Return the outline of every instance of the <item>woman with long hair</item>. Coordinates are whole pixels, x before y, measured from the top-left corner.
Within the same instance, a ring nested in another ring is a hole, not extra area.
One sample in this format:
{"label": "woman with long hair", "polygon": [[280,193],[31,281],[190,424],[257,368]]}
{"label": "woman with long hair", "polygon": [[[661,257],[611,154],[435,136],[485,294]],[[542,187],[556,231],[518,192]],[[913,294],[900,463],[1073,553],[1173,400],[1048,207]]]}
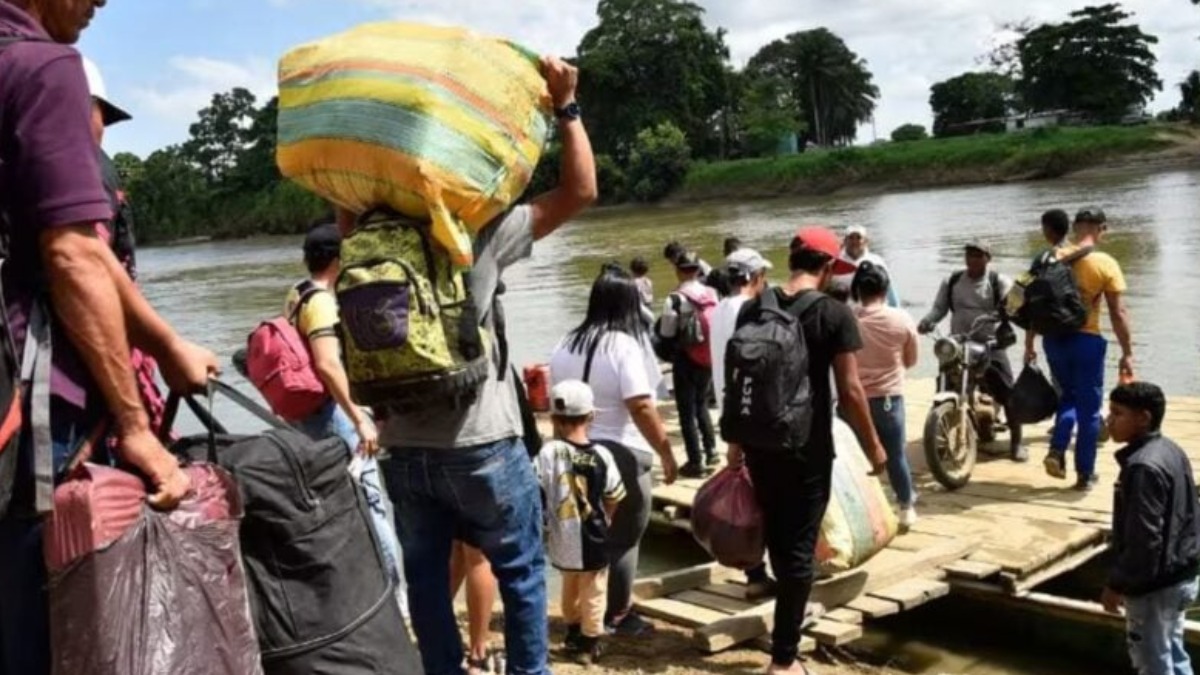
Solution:
{"label": "woman with long hair", "polygon": [[907,529],[916,523],[915,503],[916,499],[911,473],[906,454],[906,439],[904,393],[906,372],[917,364],[919,342],[915,321],[906,311],[888,306],[887,301],[890,281],[886,268],[869,261],[860,264],[851,284],[851,295],[858,304],[856,311],[864,347],[857,354],[860,377],[869,401],[873,423],[887,452],[889,481],[900,506],[902,528]]}
{"label": "woman with long hair", "polygon": [[595,417],[590,430],[591,440],[604,444],[612,453],[628,493],[618,508],[608,532],[609,585],[605,620],[607,631],[619,636],[639,636],[652,630],[650,624],[632,612],[632,591],[637,572],[640,542],[649,524],[654,457],[657,453],[667,485],[675,482],[677,466],[664,424],[658,412],[655,392],[662,377],[650,344],[649,330],[641,317],[641,297],[635,280],[619,265],[606,264],[593,285],[585,320],[561,340],[550,361],[551,381],[581,380],[589,384],[595,396]]}

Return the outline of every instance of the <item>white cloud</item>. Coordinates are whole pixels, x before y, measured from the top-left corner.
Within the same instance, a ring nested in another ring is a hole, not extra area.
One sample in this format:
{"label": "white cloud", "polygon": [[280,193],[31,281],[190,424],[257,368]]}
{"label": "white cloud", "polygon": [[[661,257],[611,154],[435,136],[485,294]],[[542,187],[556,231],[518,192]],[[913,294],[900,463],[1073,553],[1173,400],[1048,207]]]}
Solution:
{"label": "white cloud", "polygon": [[142,114],[153,117],[186,131],[187,127],[196,117],[196,113],[210,103],[214,94],[228,91],[236,87],[248,88],[261,101],[274,95],[277,87],[274,65],[264,58],[250,58],[240,63],[199,56],[175,56],[168,61],[169,72],[165,74],[162,85],[137,87],[131,91],[135,108]]}

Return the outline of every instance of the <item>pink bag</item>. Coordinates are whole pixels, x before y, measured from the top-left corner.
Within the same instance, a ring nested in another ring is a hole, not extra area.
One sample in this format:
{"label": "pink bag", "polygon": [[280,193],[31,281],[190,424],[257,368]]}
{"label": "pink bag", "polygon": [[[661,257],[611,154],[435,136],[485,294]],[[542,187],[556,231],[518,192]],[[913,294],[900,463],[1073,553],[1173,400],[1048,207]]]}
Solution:
{"label": "pink bag", "polygon": [[738,468],[727,467],[704,484],[695,497],[691,517],[693,534],[698,543],[723,566],[739,569],[749,569],[762,563],[765,552],[765,530],[762,513],[747,468],[743,466]]}
{"label": "pink bag", "polygon": [[317,412],[330,399],[323,384],[316,373],[306,340],[285,316],[261,324],[249,337],[247,356],[248,377],[270,406],[273,412],[288,421],[299,422]]}

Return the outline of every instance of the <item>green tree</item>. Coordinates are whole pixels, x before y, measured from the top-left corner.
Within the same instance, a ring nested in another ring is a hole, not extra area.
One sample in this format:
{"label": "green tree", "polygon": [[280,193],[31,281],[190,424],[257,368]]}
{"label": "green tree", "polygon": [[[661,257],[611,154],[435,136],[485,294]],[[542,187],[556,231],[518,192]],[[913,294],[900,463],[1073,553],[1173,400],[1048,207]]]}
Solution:
{"label": "green tree", "polygon": [[113,163],[122,179],[126,183],[140,179],[144,170],[143,162],[137,155],[127,152],[121,152],[112,157]]}
{"label": "green tree", "polygon": [[204,233],[203,224],[207,223],[214,202],[204,174],[194,165],[180,146],[171,146],[150,155],[141,165],[141,171],[128,176],[126,185],[138,214],[139,238],[145,244]]}
{"label": "green tree", "polygon": [[243,140],[244,146],[238,151],[235,167],[230,171],[229,182],[239,191],[256,191],[268,189],[282,180],[276,161],[278,104],[278,97],[274,97],[261,108],[254,111],[252,123],[246,131]]}
{"label": "green tree", "polygon": [[631,196],[639,201],[648,202],[659,200],[682,185],[691,163],[691,152],[685,133],[671,122],[666,122],[639,132],[631,152],[627,170],[627,178],[630,188]]}
{"label": "green tree", "polygon": [[694,3],[681,0],[600,0],[598,7],[599,24],[585,35],[578,49],[578,65],[581,71],[579,97],[588,114],[589,125],[597,150],[621,161],[629,158],[632,143],[638,132],[669,121],[682,130],[704,156],[716,155],[720,146],[718,117],[727,97],[728,80],[726,67],[729,55],[722,30],[710,31],[704,23],[704,10]]}
{"label": "green tree", "polygon": [[746,72],[756,77],[778,77],[790,84],[793,97],[805,122],[810,137],[818,144],[824,146],[849,143],[856,138],[858,125],[872,119],[879,93],[866,63],[837,36],[824,27],[813,30],[791,34],[762,48],[749,62]]}
{"label": "green tree", "polygon": [[[1186,80],[1179,85],[1181,96],[1181,102],[1177,110],[1180,118],[1195,124],[1200,124],[1200,71],[1192,71]],[[1200,0],[1193,1],[1200,5]]]}
{"label": "green tree", "polygon": [[754,157],[777,154],[782,141],[805,130],[804,122],[799,118],[799,105],[795,100],[788,82],[780,76],[765,75],[757,77],[744,76],[743,91],[739,94],[742,155]]}
{"label": "green tree", "polygon": [[191,138],[183,144],[182,149],[187,158],[198,166],[212,185],[221,183],[236,166],[239,158],[251,140],[250,131],[257,115],[256,100],[253,94],[244,88],[236,88],[227,93],[215,94],[209,107],[199,111],[199,120],[189,128]]}
{"label": "green tree", "polygon": [[904,142],[924,140],[928,138],[929,134],[924,126],[910,123],[902,125],[894,130],[891,135],[892,142]]}
{"label": "green tree", "polygon": [[1157,37],[1144,33],[1138,25],[1125,23],[1133,16],[1116,3],[1082,9],[1071,13],[1071,20],[1060,24],[1045,24],[1034,29],[1017,42],[1022,74],[1017,88],[1029,110],[1068,109],[1085,113],[1097,120],[1107,122],[1117,121],[1135,107],[1143,106],[1155,91],[1162,91],[1162,83],[1155,72],[1156,58],[1150,47],[1158,42]]}
{"label": "green tree", "polygon": [[[944,137],[977,132],[1003,132],[1005,123],[1000,119],[1010,114],[1014,84],[1007,75],[991,72],[985,73],[969,72],[936,84],[931,89],[930,105],[934,115],[933,131],[935,136]],[[980,120],[997,120],[977,127],[961,127],[965,123]]]}

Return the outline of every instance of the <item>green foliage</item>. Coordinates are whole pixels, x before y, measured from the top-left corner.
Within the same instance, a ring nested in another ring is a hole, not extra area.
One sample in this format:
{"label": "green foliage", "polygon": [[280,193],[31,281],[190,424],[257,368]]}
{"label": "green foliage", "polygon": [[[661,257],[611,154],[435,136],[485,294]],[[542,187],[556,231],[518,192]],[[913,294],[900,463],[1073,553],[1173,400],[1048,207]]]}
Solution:
{"label": "green foliage", "polygon": [[782,140],[804,131],[806,126],[799,116],[799,107],[793,96],[788,82],[783,77],[768,75],[755,77],[747,75],[744,79],[740,112],[741,134],[741,155],[749,157],[771,156],[777,154]]}
{"label": "green foliage", "polygon": [[1035,133],[986,135],[887,144],[875,147],[810,152],[784,157],[701,164],[693,166],[678,196],[682,198],[713,199],[786,194],[798,192],[827,193],[852,184],[899,184],[934,185],[1001,179],[1016,176],[1053,176],[1088,166],[1111,156],[1162,149],[1173,142],[1163,137],[1162,128],[1152,126],[1045,129]]}
{"label": "green foliage", "polygon": [[1070,13],[1071,20],[1060,24],[1046,24],[1032,30],[1016,43],[1022,71],[1018,89],[1029,110],[1071,110],[1085,113],[1099,121],[1117,122],[1133,109],[1143,106],[1154,93],[1163,89],[1155,70],[1157,59],[1151,47],[1158,42],[1157,37],[1144,33],[1138,25],[1125,23],[1133,16],[1115,3],[1097,7],[1089,7]]}
{"label": "green foliage", "polygon": [[[1178,117],[1194,124],[1200,124],[1200,71],[1192,71],[1186,80],[1179,85],[1181,96],[1181,103],[1177,109]],[[1200,0],[1192,0],[1198,4],[1200,4]]]}
{"label": "green foliage", "polygon": [[255,96],[245,88],[236,88],[229,92],[214,95],[210,106],[199,112],[199,120],[189,128],[191,138],[183,144],[182,149],[186,156],[200,167],[211,184],[218,184],[237,167],[240,154],[251,140],[249,131],[256,117]]}
{"label": "green foliage", "polygon": [[904,124],[893,131],[891,135],[892,142],[903,142],[918,141],[927,139],[929,135],[926,129],[923,125],[913,124]]}
{"label": "green foliage", "polygon": [[579,97],[587,113],[594,144],[598,151],[622,162],[630,156],[630,145],[639,131],[670,121],[693,140],[698,151],[710,156],[716,153],[721,143],[712,121],[728,100],[726,66],[729,55],[722,30],[712,31],[704,24],[704,10],[696,4],[682,0],[600,0],[598,7],[599,25],[586,34],[578,48],[578,65],[581,71]]}
{"label": "green foliage", "polygon": [[627,177],[625,171],[611,156],[602,154],[596,156],[596,165],[598,186],[600,195],[599,200],[601,204],[615,204],[626,200],[628,193]]}
{"label": "green foliage", "polygon": [[843,145],[856,139],[858,125],[872,118],[879,93],[865,61],[847,47],[841,39],[824,27],[813,30],[791,34],[762,48],[748,63],[747,72],[750,76],[776,78],[789,83],[797,114],[804,120],[810,137],[820,146]]}
{"label": "green foliage", "polygon": [[[987,73],[969,72],[934,85],[931,90],[930,104],[934,114],[934,136],[945,137],[983,132],[991,133],[1004,131],[1004,123],[1002,119],[1010,113],[1014,86],[1011,77],[998,73]],[[968,123],[982,120],[995,120],[984,124],[964,126]]]}
{"label": "green foliage", "polygon": [[668,122],[643,130],[638,134],[631,153],[627,173],[631,197],[642,202],[656,201],[666,196],[683,184],[691,163],[691,151],[685,133],[673,124]]}

